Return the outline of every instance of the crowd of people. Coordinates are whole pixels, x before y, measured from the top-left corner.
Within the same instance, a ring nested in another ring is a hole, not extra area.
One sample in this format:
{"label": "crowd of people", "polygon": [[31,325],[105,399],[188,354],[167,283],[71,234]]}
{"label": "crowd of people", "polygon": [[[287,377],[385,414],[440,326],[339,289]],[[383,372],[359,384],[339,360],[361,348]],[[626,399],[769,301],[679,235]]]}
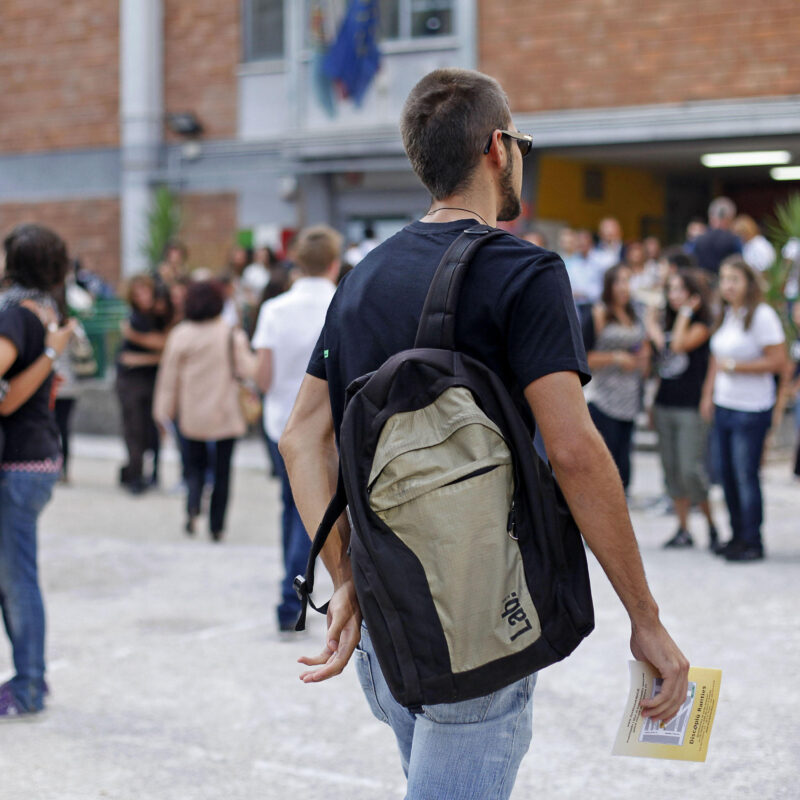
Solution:
{"label": "crowd of people", "polygon": [[[633,435],[644,410],[657,434],[666,490],[677,518],[677,528],[664,547],[691,547],[696,542],[688,521],[693,507],[706,518],[708,547],[732,562],[763,558],[760,469],[767,434],[800,386],[800,335],[787,350],[783,328],[800,331],[800,303],[787,302],[785,320],[763,300],[763,273],[777,257],[750,217],[736,214],[730,199],[720,197],[711,204],[707,227],[693,221],[683,244],[664,249],[656,238],[625,242],[618,220],[602,219],[596,232],[562,228],[556,248],[565,262],[593,378],[586,391],[590,414],[613,456],[626,491],[631,484]],[[300,608],[291,580],[304,569],[310,547],[278,445],[337,285],[347,271],[340,234],[324,225],[302,230],[280,260],[271,249],[233,248],[225,271],[187,270],[187,246],[171,241],[155,271],[130,278],[124,289],[131,313],[121,327],[115,374],[127,460],[118,473],[121,487],[137,496],[159,486],[159,446],[169,432],[175,437],[181,457],[186,535],[196,534],[208,487],[208,532],[213,541],[222,541],[231,489],[231,461],[236,441],[254,424],[244,399],[254,395],[274,476],[281,480],[283,579],[275,612],[279,630],[292,631]],[[0,592],[7,630],[14,645],[15,678],[0,688],[0,713],[38,711],[44,699],[43,612],[36,570],[36,521],[58,479],[68,480],[69,420],[74,404],[74,387],[95,364],[80,323],[70,310],[84,302],[63,241],[53,232],[36,225],[21,225],[6,237],[4,282],[0,300]],[[723,484],[731,537],[723,543],[709,503],[710,482]],[[361,247],[351,246],[344,255],[356,262],[376,246],[371,229]],[[546,248],[546,240],[534,230],[524,238]],[[793,470],[800,479],[800,443]],[[22,542],[10,548],[10,529]],[[790,243],[783,256],[797,260]]]}
{"label": "crowd of people", "polygon": [[[620,223],[611,217],[600,221],[596,238],[587,230],[561,229],[557,247],[565,262],[593,376],[586,393],[592,418],[608,445],[627,491],[631,478],[631,447],[637,419],[645,410],[657,434],[666,491],[679,522],[665,548],[692,547],[695,541],[689,529],[689,512],[694,506],[706,517],[709,548],[729,561],[749,561],[763,559],[763,507],[759,474],[768,432],[779,424],[787,403],[800,389],[797,341],[787,349],[785,330],[799,331],[800,311],[791,278],[800,264],[794,239],[783,248],[786,303],[780,314],[764,300],[766,273],[779,257],[751,217],[739,214],[730,198],[718,197],[710,204],[707,224],[695,219],[687,228],[686,242],[664,249],[656,238],[624,242]],[[710,481],[722,484],[730,522],[731,538],[722,543],[707,499]],[[525,238],[546,247],[541,235],[534,232]],[[800,477],[800,441],[795,462],[795,475]]]}

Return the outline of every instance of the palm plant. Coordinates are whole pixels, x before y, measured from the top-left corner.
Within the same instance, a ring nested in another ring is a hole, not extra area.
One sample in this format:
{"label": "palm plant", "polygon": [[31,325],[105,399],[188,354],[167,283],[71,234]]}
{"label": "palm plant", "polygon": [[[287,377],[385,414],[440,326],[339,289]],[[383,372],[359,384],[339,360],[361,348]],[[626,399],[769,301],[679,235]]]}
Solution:
{"label": "palm plant", "polygon": [[775,262],[764,274],[767,281],[766,298],[779,312],[783,312],[785,307],[784,287],[794,264],[781,256],[781,252],[788,240],[792,238],[800,239],[800,193],[796,193],[789,196],[785,203],[778,204],[775,209],[775,218],[769,226],[768,234],[776,250]]}
{"label": "palm plant", "polygon": [[147,256],[151,271],[155,270],[162,259],[166,245],[171,240],[175,238],[181,226],[182,216],[179,200],[166,186],[159,186],[154,193],[152,204],[147,216],[147,233],[146,238],[142,245],[142,251]]}

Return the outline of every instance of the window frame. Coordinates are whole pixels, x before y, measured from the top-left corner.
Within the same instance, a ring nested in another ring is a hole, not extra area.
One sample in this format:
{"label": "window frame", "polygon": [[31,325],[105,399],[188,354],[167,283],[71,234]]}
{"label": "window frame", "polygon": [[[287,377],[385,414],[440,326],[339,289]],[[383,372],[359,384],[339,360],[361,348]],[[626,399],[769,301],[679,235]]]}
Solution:
{"label": "window frame", "polygon": [[450,0],[450,10],[452,17],[451,31],[445,34],[430,36],[412,36],[412,32],[413,0],[398,0],[398,37],[380,40],[382,44],[407,44],[421,42],[434,42],[457,38],[458,28],[459,4],[458,0]]}
{"label": "window frame", "polygon": [[281,45],[281,54],[258,56],[254,56],[252,36],[254,15],[253,0],[241,0],[240,11],[240,32],[241,36],[240,51],[240,65],[247,68],[253,65],[281,65],[287,59],[287,32],[286,28],[287,22],[286,5],[285,0],[279,0],[282,18]]}

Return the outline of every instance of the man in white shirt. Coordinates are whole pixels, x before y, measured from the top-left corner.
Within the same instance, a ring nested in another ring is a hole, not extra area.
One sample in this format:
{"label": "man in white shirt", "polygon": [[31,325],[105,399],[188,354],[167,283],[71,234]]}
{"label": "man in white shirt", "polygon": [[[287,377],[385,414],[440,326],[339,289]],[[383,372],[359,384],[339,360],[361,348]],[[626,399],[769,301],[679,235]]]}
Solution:
{"label": "man in white shirt", "polygon": [[261,390],[265,393],[264,426],[270,450],[281,479],[283,504],[282,537],[285,574],[282,583],[282,599],[277,608],[278,624],[281,631],[293,631],[301,606],[293,588],[294,576],[305,572],[311,542],[295,505],[285,467],[278,451],[277,443],[284,429],[306,371],[307,365],[324,323],[328,306],[335,292],[335,281],[339,271],[342,237],[329,226],[319,225],[302,230],[298,237],[295,265],[301,275],[287,292],[264,303],[260,310],[252,345],[258,356],[257,381]]}

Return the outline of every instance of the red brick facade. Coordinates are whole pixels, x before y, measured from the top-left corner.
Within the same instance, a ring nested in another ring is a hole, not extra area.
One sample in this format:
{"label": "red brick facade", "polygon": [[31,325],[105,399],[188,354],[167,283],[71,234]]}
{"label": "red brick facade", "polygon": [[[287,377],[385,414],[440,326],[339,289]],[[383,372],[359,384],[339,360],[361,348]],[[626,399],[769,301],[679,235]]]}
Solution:
{"label": "red brick facade", "polygon": [[[204,139],[234,138],[237,128],[237,69],[240,58],[239,2],[212,0],[194,0],[190,3],[180,0],[164,0],[164,39],[165,107],[166,113],[193,111],[204,126]],[[171,133],[166,138],[174,138]]]}
{"label": "red brick facade", "polygon": [[795,35],[800,20],[797,0],[766,0],[756,3],[731,4],[728,0],[662,0],[653,3],[640,0],[580,0],[556,3],[539,0],[507,0],[496,2],[479,1],[479,68],[497,78],[507,91],[514,111],[527,111],[620,106],[800,94],[800,54]]}
{"label": "red brick facade", "polygon": [[94,198],[32,203],[10,203],[0,204],[0,236],[4,237],[13,226],[25,222],[41,224],[51,228],[65,240],[70,256],[80,258],[85,267],[97,273],[113,284],[117,282],[120,272],[120,211],[118,199],[113,198]]}
{"label": "red brick facade", "polygon": [[218,271],[226,264],[229,251],[235,241],[235,236],[238,229],[237,218],[237,196],[231,192],[217,194],[194,194],[184,195],[181,200],[183,224],[179,235],[189,248],[189,264],[190,268],[203,267]]}
{"label": "red brick facade", "polygon": [[108,0],[84,0],[54,4],[48,0],[3,0],[0,17],[0,154],[116,146],[119,139],[119,34],[119,3]]}

